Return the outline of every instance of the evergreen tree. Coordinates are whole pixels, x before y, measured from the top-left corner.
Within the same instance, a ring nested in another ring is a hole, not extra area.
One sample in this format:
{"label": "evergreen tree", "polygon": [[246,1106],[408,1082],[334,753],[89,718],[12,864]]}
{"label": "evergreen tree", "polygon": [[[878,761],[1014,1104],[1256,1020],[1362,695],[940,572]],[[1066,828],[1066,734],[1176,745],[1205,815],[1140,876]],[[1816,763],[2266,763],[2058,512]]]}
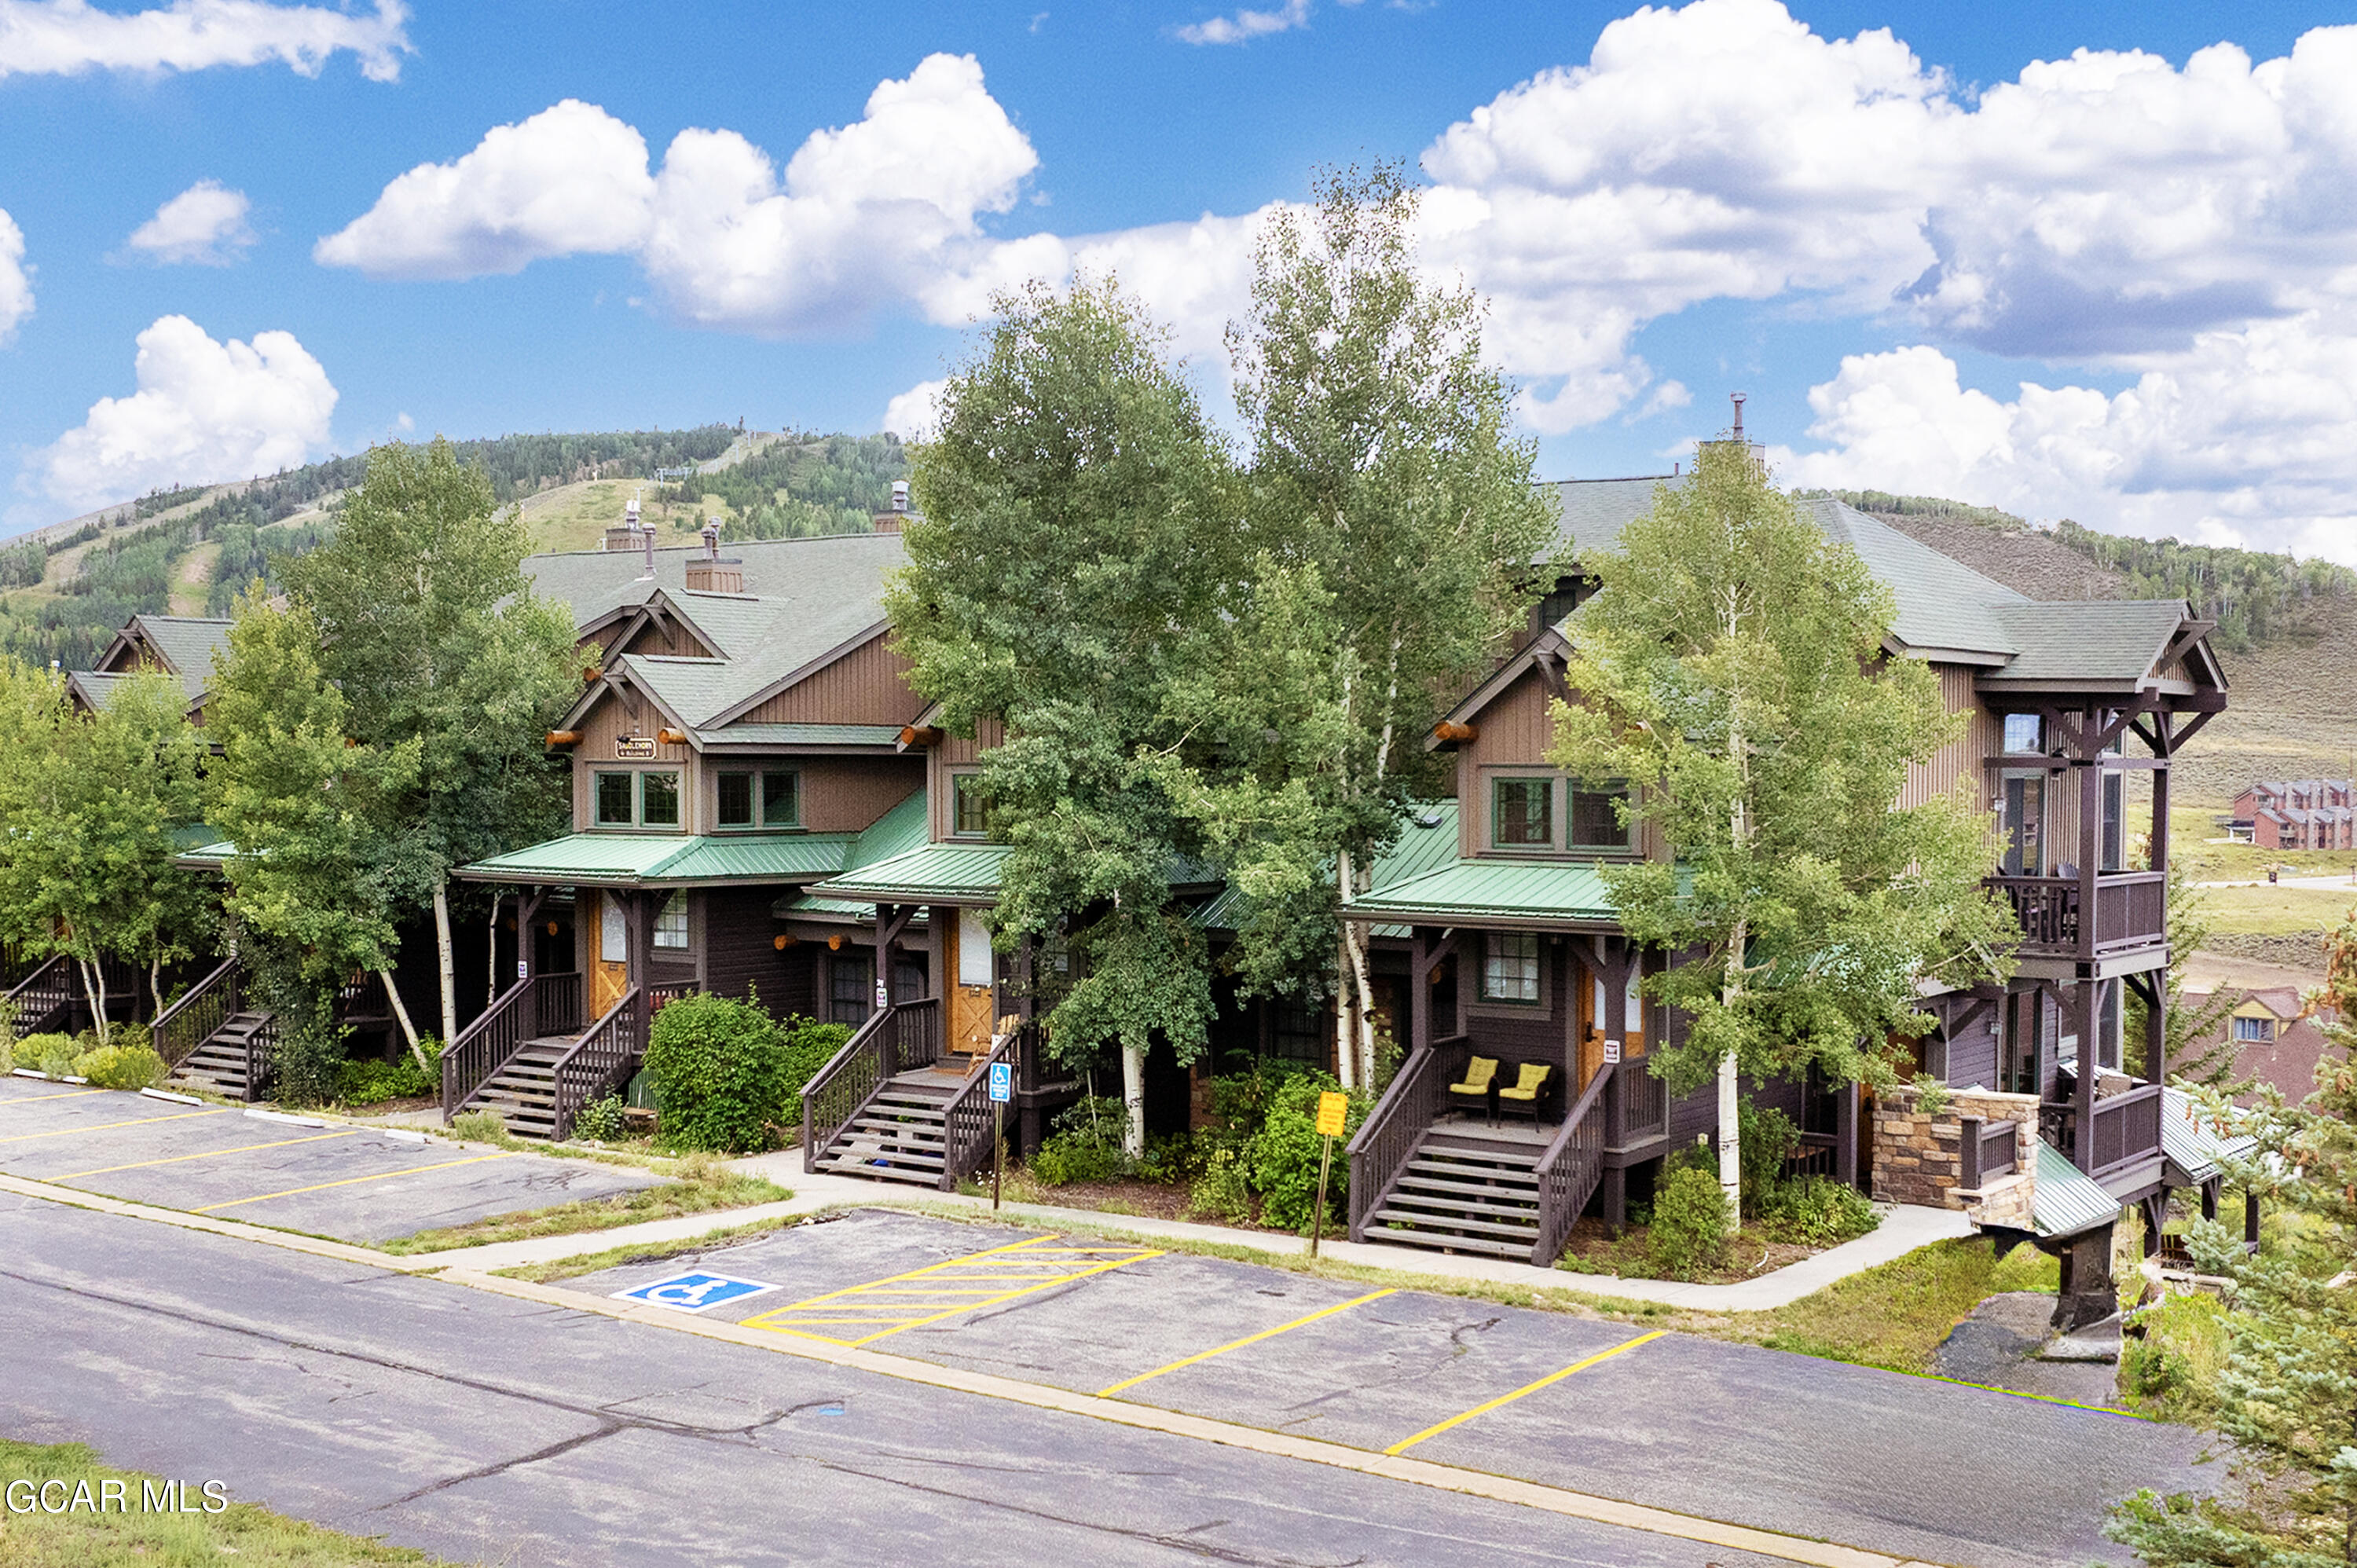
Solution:
{"label": "evergreen tree", "polygon": [[1144,1057],[1157,1036],[1187,1064],[1203,1051],[1212,1004],[1204,938],[1170,890],[1202,845],[1174,805],[1158,759],[1194,744],[1167,701],[1173,683],[1210,667],[1238,591],[1236,500],[1232,471],[1157,328],[1109,281],[1054,295],[1042,285],[995,301],[998,321],[944,388],[939,436],[916,449],[913,486],[923,517],[906,525],[909,563],[887,598],[916,691],[942,703],[944,726],[968,736],[985,719],[1003,722],[1006,741],[982,759],[991,830],[1009,846],[993,919],[997,940],[1065,939],[1078,980],[1045,1016],[1052,1050],[1069,1062],[1086,1061],[1109,1044],[1121,1051],[1129,1151],[1143,1152]]}
{"label": "evergreen tree", "polygon": [[[2240,1233],[2220,1222],[2197,1223],[2187,1239],[2199,1267],[2232,1278],[2229,1361],[2219,1381],[2219,1432],[2234,1444],[2239,1495],[2206,1498],[2139,1492],[2115,1509],[2107,1531],[2156,1568],[2316,1568],[2357,1563],[2357,916],[2351,917],[2331,938],[2324,1000],[2339,1010],[2337,1021],[2324,1026],[2330,1048],[2319,1066],[2315,1091],[2296,1107],[2268,1085],[2257,1108],[2234,1118],[2255,1140],[2255,1153],[2230,1167],[2227,1178],[2286,1212],[2260,1252],[2245,1253]],[[2214,1097],[2212,1112],[2224,1120],[2229,1110]]]}
{"label": "evergreen tree", "polygon": [[1650,1053],[1651,1069],[1684,1093],[1717,1077],[1720,1179],[1731,1219],[1738,1211],[1738,1074],[1784,1077],[1815,1066],[1830,1081],[1889,1081],[1894,1036],[1920,1035],[1932,1022],[1915,1004],[1922,980],[1966,986],[1997,972],[1996,954],[2018,935],[2010,912],[1986,891],[1986,825],[1964,789],[1910,809],[1894,807],[1910,764],[1923,763],[1962,733],[1928,664],[1883,653],[1894,612],[1891,597],[1851,549],[1834,544],[1780,492],[1747,446],[1705,443],[1686,484],[1658,489],[1652,509],[1623,529],[1618,548],[1582,559],[1600,588],[1571,618],[1567,685],[1579,701],[1551,703],[1555,737],[1548,758],[1577,779],[1627,782],[1623,822],[1655,828],[1675,854],[1604,871],[1631,938],[1682,956],[1644,987],[1691,1018],[1687,1041]]}

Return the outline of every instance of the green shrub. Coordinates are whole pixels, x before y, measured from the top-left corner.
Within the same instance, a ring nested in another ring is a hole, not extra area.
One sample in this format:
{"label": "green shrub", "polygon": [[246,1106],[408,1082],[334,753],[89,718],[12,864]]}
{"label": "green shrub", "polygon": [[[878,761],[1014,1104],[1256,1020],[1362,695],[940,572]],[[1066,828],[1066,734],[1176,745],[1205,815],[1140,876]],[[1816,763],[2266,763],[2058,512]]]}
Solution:
{"label": "green shrub", "polygon": [[71,1036],[57,1033],[45,1033],[24,1037],[15,1047],[16,1065],[32,1068],[54,1078],[70,1075],[82,1050]]}
{"label": "green shrub", "polygon": [[392,1059],[347,1060],[338,1069],[336,1100],[342,1104],[356,1107],[378,1104],[397,1099],[424,1097],[438,1093],[441,1082],[439,1068],[441,1042],[430,1036],[421,1036],[419,1044],[428,1064],[422,1068],[405,1046],[399,1047]]}
{"label": "green shrub", "polygon": [[1778,1184],[1754,1217],[1771,1240],[1811,1245],[1831,1245],[1867,1234],[1877,1228],[1880,1219],[1864,1193],[1827,1177],[1813,1176]]}
{"label": "green shrub", "polygon": [[1201,1172],[1218,1142],[1188,1133],[1175,1133],[1149,1137],[1136,1174],[1143,1179],[1158,1183],[1174,1184],[1187,1182]]}
{"label": "green shrub", "polygon": [[[1323,1142],[1314,1130],[1319,1095],[1339,1090],[1338,1081],[1321,1070],[1287,1074],[1275,1085],[1261,1127],[1245,1147],[1250,1185],[1263,1196],[1262,1220],[1272,1227],[1304,1231],[1311,1227]],[[1328,1188],[1329,1225],[1347,1219],[1348,1159],[1340,1157],[1340,1146],[1363,1120],[1372,1103],[1363,1093],[1352,1093],[1343,1138],[1337,1139],[1337,1155]]]}
{"label": "green shrub", "polygon": [[655,1083],[665,1143],[680,1149],[750,1154],[771,1146],[784,1119],[791,1065],[785,1034],[758,1002],[698,993],[672,1001],[656,1014],[651,1031],[645,1068]]}
{"label": "green shrub", "polygon": [[1693,1280],[1725,1264],[1728,1248],[1727,1219],[1723,1192],[1711,1174],[1689,1165],[1666,1170],[1654,1197],[1649,1242],[1649,1263],[1655,1273],[1666,1278]]}
{"label": "green shrub", "polygon": [[1230,1224],[1244,1224],[1252,1219],[1251,1199],[1243,1159],[1234,1148],[1221,1146],[1211,1149],[1201,1172],[1191,1184],[1189,1199],[1189,1210],[1197,1216]]}
{"label": "green shrub", "polygon": [[280,1014],[281,1030],[271,1056],[274,1097],[283,1103],[299,1106],[324,1105],[335,1100],[341,1069],[346,1063],[348,1029],[327,1023],[291,1023],[285,1014]]}
{"label": "green shrub", "polygon": [[1747,1219],[1761,1214],[1771,1205],[1778,1191],[1786,1185],[1785,1172],[1788,1157],[1800,1146],[1800,1130],[1783,1112],[1771,1107],[1759,1107],[1745,1100],[1738,1104],[1738,1157],[1741,1208]]}
{"label": "green shrub", "polygon": [[1130,1164],[1120,1144],[1125,1117],[1122,1101],[1106,1097],[1090,1097],[1057,1113],[1051,1133],[1030,1160],[1030,1174],[1045,1186],[1059,1187],[1078,1183],[1118,1180],[1130,1172]]}
{"label": "green shrub", "polygon": [[5,994],[0,994],[0,1074],[9,1073],[18,1064],[15,1055],[18,1038],[16,1032],[16,1016],[14,1005]]}
{"label": "green shrub", "polygon": [[110,1045],[87,1053],[76,1062],[73,1071],[96,1086],[113,1090],[136,1090],[160,1082],[168,1070],[162,1059],[147,1043],[135,1043],[126,1045]]}
{"label": "green shrub", "polygon": [[820,1022],[805,1016],[791,1015],[778,1026],[785,1040],[786,1068],[783,1087],[784,1121],[799,1125],[801,1093],[811,1079],[838,1053],[853,1033],[847,1025]]}
{"label": "green shrub", "polygon": [[[571,1131],[572,1137],[604,1142],[620,1141],[626,1133],[624,1099],[619,1094],[611,1094],[585,1105],[575,1118]],[[694,1159],[706,1156],[689,1156]]]}

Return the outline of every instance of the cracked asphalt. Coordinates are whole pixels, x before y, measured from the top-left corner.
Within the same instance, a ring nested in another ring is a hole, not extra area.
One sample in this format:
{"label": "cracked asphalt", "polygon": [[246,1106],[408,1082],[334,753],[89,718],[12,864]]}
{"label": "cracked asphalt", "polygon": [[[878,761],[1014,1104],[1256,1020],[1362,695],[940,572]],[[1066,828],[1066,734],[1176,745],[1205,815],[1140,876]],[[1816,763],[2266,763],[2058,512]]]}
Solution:
{"label": "cracked asphalt", "polygon": [[190,1479],[222,1479],[233,1498],[468,1563],[563,1565],[895,1563],[1593,1564],[1599,1568],[1753,1568],[1770,1560],[1246,1451],[939,1389],[225,1238],[0,1194],[0,1342],[8,1346],[0,1428],[20,1441],[91,1443],[113,1464]]}

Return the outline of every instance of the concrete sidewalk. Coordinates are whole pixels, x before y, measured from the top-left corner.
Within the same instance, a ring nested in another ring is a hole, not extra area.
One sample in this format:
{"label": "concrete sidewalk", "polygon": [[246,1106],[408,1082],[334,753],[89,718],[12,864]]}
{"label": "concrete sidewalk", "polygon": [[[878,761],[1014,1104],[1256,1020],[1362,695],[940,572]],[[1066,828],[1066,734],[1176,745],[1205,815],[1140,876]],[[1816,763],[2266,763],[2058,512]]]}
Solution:
{"label": "concrete sidewalk", "polygon": [[[1883,1223],[1869,1234],[1767,1274],[1730,1284],[1700,1284],[1586,1274],[1502,1260],[1387,1244],[1331,1240],[1321,1242],[1320,1255],[1351,1264],[1426,1276],[1511,1284],[1719,1313],[1776,1310],[1832,1283],[1935,1242],[1974,1233],[1961,1212],[1910,1206],[1878,1206]],[[988,1199],[802,1170],[799,1151],[785,1151],[731,1162],[734,1169],[767,1176],[794,1193],[789,1201],[595,1231],[411,1255],[402,1262],[409,1268],[459,1267],[484,1272],[549,1262],[625,1246],[675,1242],[685,1247],[714,1232],[750,1223],[848,1208],[925,1208],[954,1215],[990,1213]],[[1039,1205],[1006,1204],[1000,1213],[1029,1224],[1218,1244],[1278,1256],[1306,1255],[1308,1239],[1265,1231]]]}

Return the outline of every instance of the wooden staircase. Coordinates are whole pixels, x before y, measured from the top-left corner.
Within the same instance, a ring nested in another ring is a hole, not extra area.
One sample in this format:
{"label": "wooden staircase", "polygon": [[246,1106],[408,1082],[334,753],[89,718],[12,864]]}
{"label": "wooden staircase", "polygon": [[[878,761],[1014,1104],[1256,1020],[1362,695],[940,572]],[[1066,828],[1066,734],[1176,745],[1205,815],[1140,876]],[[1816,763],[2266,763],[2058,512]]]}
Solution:
{"label": "wooden staircase", "polygon": [[819,1153],[807,1168],[834,1174],[939,1187],[942,1181],[947,1144],[946,1119],[949,1103],[960,1087],[957,1078],[931,1070],[897,1076],[882,1086]]}
{"label": "wooden staircase", "polygon": [[513,1054],[467,1100],[467,1110],[490,1110],[499,1114],[510,1135],[545,1141],[553,1138],[555,1115],[555,1062],[573,1049],[576,1042],[574,1036],[549,1036],[530,1040]]}
{"label": "wooden staircase", "polygon": [[1545,1144],[1482,1135],[1480,1132],[1437,1127],[1426,1131],[1401,1171],[1379,1197],[1366,1223],[1365,1239],[1457,1252],[1470,1252],[1529,1261],[1541,1235],[1542,1202],[1537,1170]]}
{"label": "wooden staircase", "polygon": [[167,1079],[168,1083],[199,1089],[241,1101],[253,1101],[261,1086],[248,1080],[253,1040],[272,1027],[274,1016],[268,1012],[241,1011],[230,1015],[174,1068]]}

